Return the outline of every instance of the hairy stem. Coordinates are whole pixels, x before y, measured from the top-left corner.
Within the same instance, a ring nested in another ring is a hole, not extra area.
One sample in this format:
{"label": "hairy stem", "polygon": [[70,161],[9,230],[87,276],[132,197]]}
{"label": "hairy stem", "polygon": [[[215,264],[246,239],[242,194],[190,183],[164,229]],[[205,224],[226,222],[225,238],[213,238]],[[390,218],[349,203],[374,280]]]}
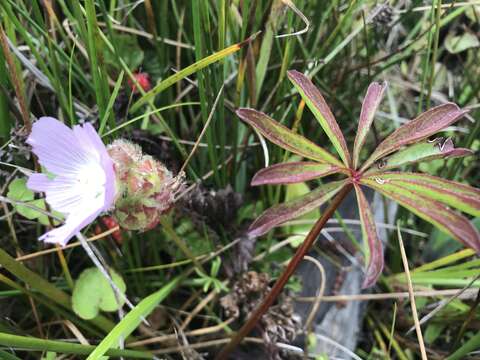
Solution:
{"label": "hairy stem", "polygon": [[308,252],[314,242],[317,238],[324,226],[334,213],[338,207],[352,188],[352,184],[346,184],[335,197],[327,208],[322,214],[308,234],[300,247],[299,247],[283,273],[277,280],[272,289],[260,305],[241,328],[233,337],[229,343],[225,346],[214,360],[227,360],[228,356],[235,348],[251,331],[260,319],[274,302],[280,294],[288,280],[292,276],[307,252]]}

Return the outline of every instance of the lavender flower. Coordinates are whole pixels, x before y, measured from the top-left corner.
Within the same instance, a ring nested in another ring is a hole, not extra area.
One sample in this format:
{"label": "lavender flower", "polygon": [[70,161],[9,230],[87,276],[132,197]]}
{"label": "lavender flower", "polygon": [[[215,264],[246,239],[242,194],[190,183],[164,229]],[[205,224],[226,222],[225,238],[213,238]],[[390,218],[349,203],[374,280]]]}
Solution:
{"label": "lavender flower", "polygon": [[27,141],[39,159],[39,163],[47,170],[49,174],[37,173],[31,174],[26,185],[32,190],[45,193],[47,202],[52,208],[65,215],[65,223],[41,236],[39,240],[51,243],[56,243],[63,246],[82,229],[93,221],[101,212],[109,210],[114,204],[116,192],[116,185],[114,164],[99,136],[91,125],[75,126],[71,129],[56,119],[49,117],[43,117],[33,124],[32,131]]}

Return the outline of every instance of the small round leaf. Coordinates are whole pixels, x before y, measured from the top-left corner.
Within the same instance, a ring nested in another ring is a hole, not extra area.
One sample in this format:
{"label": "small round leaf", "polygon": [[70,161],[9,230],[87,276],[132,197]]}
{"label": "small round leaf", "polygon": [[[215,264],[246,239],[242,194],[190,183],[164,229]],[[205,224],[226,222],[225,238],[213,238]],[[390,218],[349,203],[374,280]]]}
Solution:
{"label": "small round leaf", "polygon": [[[73,290],[72,301],[72,306],[75,313],[80,317],[87,320],[95,318],[100,311],[112,312],[117,310],[123,306],[125,300],[116,298],[114,291],[107,280],[97,267],[92,267],[83,271],[76,282]],[[125,293],[126,286],[121,276],[111,269],[109,270],[113,281],[122,293]]]}

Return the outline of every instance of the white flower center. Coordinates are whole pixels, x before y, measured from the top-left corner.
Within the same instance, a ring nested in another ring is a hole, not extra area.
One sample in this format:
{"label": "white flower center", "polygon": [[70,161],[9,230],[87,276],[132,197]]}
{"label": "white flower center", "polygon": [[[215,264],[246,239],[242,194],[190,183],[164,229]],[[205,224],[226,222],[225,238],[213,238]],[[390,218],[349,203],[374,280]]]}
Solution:
{"label": "white flower center", "polygon": [[79,171],[77,180],[78,182],[78,189],[81,194],[83,201],[83,206],[89,207],[93,206],[98,207],[102,207],[105,198],[106,175],[100,163],[95,161],[91,161],[82,166]]}

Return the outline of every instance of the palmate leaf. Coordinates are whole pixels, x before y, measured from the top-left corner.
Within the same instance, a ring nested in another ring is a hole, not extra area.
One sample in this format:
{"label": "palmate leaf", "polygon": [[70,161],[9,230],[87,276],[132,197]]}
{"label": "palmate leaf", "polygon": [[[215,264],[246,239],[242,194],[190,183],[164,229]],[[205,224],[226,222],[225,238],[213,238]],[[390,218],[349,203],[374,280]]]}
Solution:
{"label": "palmate leaf", "polygon": [[387,86],[386,82],[382,83],[382,84],[374,82],[368,86],[366,95],[363,101],[358,126],[357,133],[355,139],[353,153],[353,168],[356,169],[358,164],[360,152],[365,142],[376,112],[379,105],[383,97],[384,92]]}
{"label": "palmate leaf", "polygon": [[303,99],[318,121],[337,151],[346,166],[350,166],[351,161],[349,152],[343,135],[331,111],[319,90],[308,77],[298,71],[292,70],[287,73],[289,78],[299,92]]}
{"label": "palmate leaf", "polygon": [[365,288],[369,287],[375,284],[383,269],[384,262],[383,257],[383,249],[381,241],[378,237],[373,215],[369,205],[363,192],[358,184],[354,184],[358,204],[364,245],[366,250],[365,254],[365,262],[367,266],[365,277],[362,287]]}
{"label": "palmate leaf", "polygon": [[289,162],[285,163],[279,163],[260,170],[256,173],[251,182],[251,186],[256,186],[270,184],[290,184],[303,182],[314,179],[323,177],[334,173],[339,172],[340,168],[337,166],[325,163],[309,162]]}
{"label": "palmate leaf", "polygon": [[385,170],[396,168],[405,165],[420,162],[443,158],[462,157],[473,155],[473,151],[463,148],[455,148],[452,139],[448,137],[445,141],[443,138],[438,138],[431,141],[426,141],[411,145],[397,152],[385,159],[380,160],[378,164],[378,169]]}
{"label": "palmate leaf", "polygon": [[386,186],[392,191],[401,194],[407,192],[411,192],[445,204],[480,218],[480,189],[475,188],[464,184],[425,174],[405,172],[386,172],[384,173],[373,174],[364,180],[372,182],[383,183],[382,187]]}
{"label": "palmate leaf", "polygon": [[274,227],[294,218],[296,218],[317,208],[334,196],[347,182],[347,180],[342,180],[329,183],[319,187],[305,195],[296,199],[271,207],[264,212],[253,222],[248,231],[249,236],[256,237],[264,234]]}
{"label": "palmate leaf", "polygon": [[275,121],[267,115],[254,109],[243,108],[236,110],[236,114],[244,121],[250,125],[270,141],[286,150],[290,151],[303,157],[323,163],[328,163],[339,166],[344,166],[341,162],[327,151],[307,139]]}
{"label": "palmate leaf", "polygon": [[440,202],[419,194],[413,191],[394,184],[390,181],[376,177],[375,179],[371,178],[365,178],[361,180],[361,183],[368,186],[399,203],[401,205],[423,219],[431,223],[457,240],[470,247],[480,254],[480,235],[477,230],[468,219],[452,210]]}
{"label": "palmate leaf", "polygon": [[[342,159],[343,163],[317,145],[276,122],[263,113],[250,109],[240,109],[237,113],[241,118],[269,140],[285,149],[315,162],[305,161],[277,164],[261,170],[253,178],[252,185],[301,183],[316,178],[336,173],[346,175],[347,179],[327,184],[296,199],[275,206],[265,211],[250,227],[248,235],[255,237],[264,234],[276,226],[305,214],[318,207],[340,192],[342,196],[336,197],[331,206],[337,206],[351,187],[355,187],[366,251],[366,274],[363,287],[373,286],[383,270],[383,256],[382,245],[378,238],[372,213],[360,186],[365,185],[396,201],[412,212],[464,244],[480,253],[480,235],[468,219],[448,207],[453,207],[475,216],[480,216],[480,190],[471,187],[424,174],[392,172],[386,170],[430,159],[467,156],[473,154],[469,149],[455,148],[451,139],[425,140],[430,136],[444,129],[462,117],[467,112],[451,102],[428,110],[396,130],[379,145],[363,165],[359,161],[361,151],[386,88],[386,83],[374,83],[370,85],[362,105],[358,129],[355,140],[353,155],[351,160],[344,138],[333,115],[320,92],[308,77],[296,71],[289,71],[288,76],[320,124]],[[376,166],[371,166],[380,160]]]}
{"label": "palmate leaf", "polygon": [[385,139],[375,150],[364,164],[361,169],[363,171],[373,164],[377,160],[399,149],[404,146],[420,141],[440,131],[460,119],[467,111],[459,108],[456,104],[451,103],[447,103],[433,108],[419,115],[419,116],[400,127]]}

